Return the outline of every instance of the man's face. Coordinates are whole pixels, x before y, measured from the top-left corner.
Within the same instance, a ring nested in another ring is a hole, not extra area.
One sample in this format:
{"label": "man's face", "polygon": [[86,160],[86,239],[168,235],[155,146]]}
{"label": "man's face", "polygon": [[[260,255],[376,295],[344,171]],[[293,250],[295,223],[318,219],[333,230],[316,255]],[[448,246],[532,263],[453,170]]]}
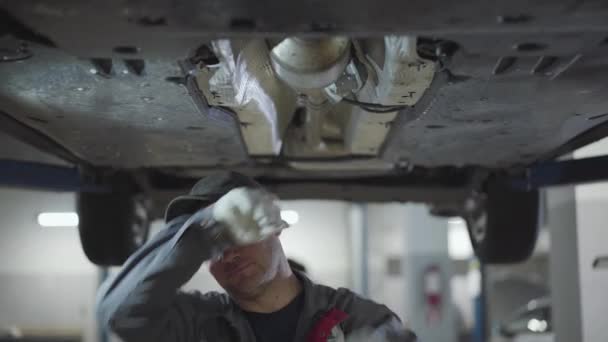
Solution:
{"label": "man's face", "polygon": [[225,251],[220,259],[212,261],[210,265],[210,271],[219,284],[230,294],[237,297],[248,298],[253,298],[262,292],[267,284],[276,276],[278,269],[282,252],[278,236],[274,235],[258,243],[245,246],[233,247]]}

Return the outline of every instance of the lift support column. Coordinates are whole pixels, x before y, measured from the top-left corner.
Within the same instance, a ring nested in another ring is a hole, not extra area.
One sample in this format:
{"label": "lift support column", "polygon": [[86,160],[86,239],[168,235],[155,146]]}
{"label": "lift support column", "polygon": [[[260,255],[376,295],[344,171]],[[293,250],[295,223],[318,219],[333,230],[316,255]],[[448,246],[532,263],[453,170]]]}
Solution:
{"label": "lift support column", "polygon": [[[608,328],[606,324],[608,313],[608,197],[608,182],[604,181],[599,183],[575,186],[576,202],[576,231],[578,235],[578,267],[580,294],[580,302],[582,321],[582,342],[608,341]],[[575,154],[576,158],[586,158],[603,155],[608,155],[608,138],[579,150]],[[601,171],[608,172],[608,168],[603,168]]]}
{"label": "lift support column", "polygon": [[608,180],[608,169],[605,164],[608,159],[608,141],[606,139],[576,151],[575,158],[585,158],[561,162],[564,166],[579,164],[569,172],[569,178],[576,181],[570,183],[579,183],[584,180],[599,182],[592,184],[552,188],[547,189],[547,223],[551,233],[550,271],[551,275],[551,293],[553,304],[553,318],[555,341],[560,342],[580,341],[585,342],[606,341],[607,331],[605,324],[608,313],[608,232]]}
{"label": "lift support column", "polygon": [[[420,341],[449,342],[456,340],[455,309],[452,302],[450,281],[452,274],[452,264],[448,251],[448,233],[447,220],[430,215],[427,206],[416,204],[410,204],[405,206],[404,236],[405,240],[404,273],[407,280],[406,291],[406,318],[411,328],[416,332]],[[439,293],[435,306],[432,296],[435,292]]]}
{"label": "lift support column", "polygon": [[546,222],[550,230],[551,244],[549,260],[553,326],[556,342],[563,342],[582,341],[582,326],[579,262],[578,239],[576,220],[576,207],[575,192],[572,186],[547,189],[547,213]]}

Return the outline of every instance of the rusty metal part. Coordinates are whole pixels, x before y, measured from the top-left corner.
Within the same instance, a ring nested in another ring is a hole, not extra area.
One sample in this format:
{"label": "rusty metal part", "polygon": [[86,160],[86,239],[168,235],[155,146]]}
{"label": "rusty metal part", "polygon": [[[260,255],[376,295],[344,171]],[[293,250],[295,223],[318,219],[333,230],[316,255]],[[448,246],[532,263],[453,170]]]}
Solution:
{"label": "rusty metal part", "polygon": [[271,54],[272,65],[278,77],[291,87],[302,90],[307,89],[316,89],[323,88],[333,83],[337,80],[344,70],[349,61],[350,55],[350,39],[345,37],[333,37],[312,39],[293,37],[285,39],[272,49]]}

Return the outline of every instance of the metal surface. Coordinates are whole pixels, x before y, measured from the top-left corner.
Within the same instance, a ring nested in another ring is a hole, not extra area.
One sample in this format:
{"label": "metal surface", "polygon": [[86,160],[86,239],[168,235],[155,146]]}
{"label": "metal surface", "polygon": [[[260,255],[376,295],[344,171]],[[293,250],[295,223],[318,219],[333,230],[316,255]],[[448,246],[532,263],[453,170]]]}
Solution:
{"label": "metal surface", "polygon": [[[309,199],[380,203],[397,202],[435,203],[441,206],[445,206],[463,202],[472,192],[467,181],[460,176],[442,174],[430,179],[414,175],[395,175],[387,177],[385,172],[374,176],[339,172],[327,172],[319,173],[301,172],[297,173],[286,171],[269,173],[267,169],[251,170],[239,168],[238,171],[254,176],[264,187],[284,200]],[[153,217],[162,218],[167,204],[174,198],[187,192],[198,179],[213,170],[207,170],[192,178],[177,178],[164,175],[155,175],[151,180],[150,197],[154,199],[154,208]]]}
{"label": "metal surface", "polygon": [[409,106],[415,105],[432,83],[436,70],[436,63],[421,58],[417,52],[417,40],[415,37],[401,36],[388,36],[384,38],[385,53],[384,54],[384,60],[378,70],[378,85],[377,83],[378,102],[384,105]]}
{"label": "metal surface", "polygon": [[582,159],[567,160],[544,162],[531,166],[527,171],[524,179],[520,180],[516,180],[512,182],[513,186],[524,189],[533,189],[550,186],[581,184],[604,181],[608,180],[608,156],[601,156]]}
{"label": "metal surface", "polygon": [[581,295],[584,289],[581,283],[581,278],[584,271],[589,265],[584,262],[581,256],[581,249],[586,247],[581,242],[581,228],[576,226],[581,218],[577,218],[577,200],[574,187],[556,187],[547,190],[548,218],[551,241],[551,247],[549,251],[549,280],[552,303],[552,312],[553,330],[555,334],[555,342],[584,341],[583,303],[586,298]]}
{"label": "metal surface", "polygon": [[[98,283],[97,281],[98,290],[100,290],[102,286],[104,286],[107,280],[110,276],[110,272],[108,267],[103,267],[99,266],[101,267],[97,267]],[[97,324],[97,338],[99,342],[110,342],[110,332],[106,324]]]}
{"label": "metal surface", "polygon": [[[200,113],[182,86],[169,81],[185,77],[175,62],[188,56],[190,51],[218,36],[258,37],[263,36],[282,37],[290,32],[308,35],[344,34],[368,37],[402,32],[452,41],[459,48],[446,62],[444,71],[436,75],[433,84],[414,108],[402,111],[394,121],[385,122],[392,130],[382,150],[383,159],[389,163],[435,167],[443,165],[468,165],[492,168],[509,168],[533,162],[585,131],[606,121],[608,110],[608,7],[600,0],[580,2],[569,0],[535,2],[470,0],[453,3],[438,0],[406,2],[394,0],[339,0],[324,4],[322,11],[309,0],[293,2],[269,0],[262,6],[242,0],[196,2],[191,0],[119,1],[5,1],[0,4],[18,23],[7,28],[9,34],[27,42],[33,57],[18,62],[0,63],[0,108],[21,122],[33,127],[92,164],[122,168],[155,167],[209,167],[242,166],[250,162],[240,136],[238,122],[228,115],[224,124],[212,119],[209,113]],[[124,59],[136,59],[142,62],[125,64]],[[111,59],[111,69],[99,60]]]}
{"label": "metal surface", "polygon": [[351,272],[352,285],[352,290],[364,296],[369,296],[369,224],[368,204],[354,203],[350,205],[348,216],[349,238],[351,261],[353,266]]}
{"label": "metal surface", "polygon": [[366,55],[366,60],[372,65],[373,73],[364,87],[357,95],[360,101],[396,106],[394,111],[372,112],[363,108],[353,110],[346,134],[345,140],[351,151],[356,154],[378,155],[388,136],[399,113],[399,108],[406,106],[415,106],[432,84],[437,65],[433,61],[421,58],[416,51],[417,43],[416,37],[404,36],[388,36],[380,40],[380,44],[375,43],[383,49],[382,58],[378,56],[372,58],[374,41],[369,38],[366,42],[368,49],[362,50]]}
{"label": "metal surface", "polygon": [[0,168],[2,171],[0,174],[0,185],[7,187],[12,187],[41,190],[44,191],[66,191],[70,192],[83,191],[102,191],[107,190],[101,186],[84,182],[79,170],[77,168],[27,162],[0,159]]}
{"label": "metal surface", "polygon": [[270,55],[272,64],[277,76],[290,86],[297,89],[312,89],[323,88],[333,83],[337,80],[344,70],[349,61],[350,39],[345,37],[333,37],[313,39],[307,39],[294,37],[285,39],[276,46],[272,48]]}
{"label": "metal surface", "polygon": [[9,135],[0,132],[0,159],[8,160],[25,161],[34,162],[59,166],[73,166],[72,164],[59,157],[43,152],[35,147]]}
{"label": "metal surface", "polygon": [[37,47],[34,57],[19,63],[0,63],[0,109],[19,121],[46,135],[78,156],[94,165],[127,168],[174,166],[229,165],[245,162],[247,158],[238,127],[230,116],[223,122],[203,113],[194,105],[185,87],[166,81],[166,77],[181,75],[181,70],[174,60],[162,59],[152,60],[147,63],[146,76],[137,76],[119,69],[109,78],[99,76],[88,62],[55,50]]}
{"label": "metal surface", "polygon": [[[405,160],[415,165],[435,166],[448,165],[479,165],[494,168],[501,168],[528,164],[565,143],[573,137],[605,121],[608,117],[602,116],[608,110],[608,85],[605,81],[608,76],[608,59],[603,52],[594,56],[584,56],[556,78],[529,75],[537,58],[521,59],[512,73],[496,76],[491,75],[493,66],[489,59],[475,58],[459,64],[454,60],[453,74],[444,73],[436,76],[437,88],[430,90],[416,107],[401,115],[393,125],[392,136],[385,145],[385,158],[392,161]],[[475,68],[466,70],[462,67],[471,65]],[[532,62],[528,68],[524,61]],[[410,120],[408,115],[419,119]]]}
{"label": "metal surface", "polygon": [[[280,156],[285,159],[302,158],[315,158],[324,159],[342,156],[377,156],[381,146],[399,109],[407,105],[415,105],[432,82],[436,66],[434,61],[421,58],[416,52],[417,42],[416,37],[402,36],[390,36],[366,41],[367,48],[363,48],[361,42],[343,37],[329,37],[316,39],[294,37],[284,39],[271,49],[272,40],[254,39],[219,39],[198,48],[191,60],[197,60],[196,65],[188,70],[194,76],[201,94],[191,93],[199,102],[205,102],[211,107],[222,107],[234,112],[241,125],[241,130],[248,153],[253,156]],[[374,47],[383,51],[380,57],[371,57]],[[337,165],[328,162],[324,169],[330,170]],[[299,163],[298,169],[305,169],[307,165]],[[391,163],[376,161],[388,165],[387,170],[392,168]]]}
{"label": "metal surface", "polygon": [[[61,160],[86,167],[89,166],[88,162],[81,157],[75,154],[51,138],[37,130],[27,125],[22,123],[9,115],[0,110],[0,130],[4,134],[3,139],[9,137],[20,142],[25,143],[34,148],[34,153],[31,152],[27,154],[34,154],[40,160],[48,159],[48,156],[40,156],[40,151],[44,151],[53,156]],[[28,159],[26,156],[19,155],[13,151],[3,151],[4,157],[12,157],[19,160]],[[23,152],[24,148],[17,145],[16,147]],[[16,146],[9,141],[8,146]],[[6,148],[6,141],[3,147]]]}
{"label": "metal surface", "polygon": [[25,44],[12,44],[8,45],[0,43],[0,63],[5,63],[23,60],[30,58],[33,54],[29,50]]}
{"label": "metal surface", "polygon": [[234,112],[239,124],[241,133],[249,155],[278,155],[283,143],[283,135],[295,111],[296,99],[296,94],[275,76],[270,65],[268,48],[266,42],[261,39],[246,40],[216,40],[211,43],[214,55],[206,63],[204,59],[193,71],[198,88],[202,96],[202,100],[207,102],[209,106],[222,107]]}
{"label": "metal surface", "polygon": [[592,264],[593,269],[598,270],[603,270],[608,268],[608,256],[602,255],[604,256],[599,256],[595,258]]}
{"label": "metal surface", "polygon": [[[13,9],[20,18],[28,16],[34,17],[36,29],[58,18],[76,18],[87,25],[83,26],[84,33],[99,31],[99,26],[110,32],[119,32],[126,28],[136,29],[132,35],[143,38],[143,32],[164,29],[179,32],[178,27],[186,34],[198,32],[224,36],[228,34],[246,35],[269,34],[283,36],[296,33],[319,34],[355,33],[362,35],[383,34],[399,32],[411,34],[438,35],[453,32],[521,32],[595,30],[608,27],[606,19],[607,9],[603,0],[591,0],[582,2],[574,0],[547,0],[531,2],[524,0],[501,0],[497,1],[473,0],[450,2],[439,0],[417,0],[405,2],[398,0],[337,0],[325,3],[321,6],[314,0],[287,2],[280,0],[267,0],[263,4],[253,3],[248,0],[209,0],[204,2],[193,0],[155,0],[103,1],[37,0],[17,1],[5,0],[1,3]],[[67,37],[58,41],[58,45],[64,45],[73,27],[66,20],[55,20],[53,33],[61,33]],[[81,48],[101,49],[109,40],[102,38],[101,45],[96,46],[96,41],[84,42]]]}
{"label": "metal surface", "polygon": [[[299,199],[342,200],[357,202],[369,202],[384,203],[388,202],[449,203],[459,203],[465,200],[470,194],[470,190],[467,186],[457,187],[433,186],[431,185],[419,186],[412,184],[400,184],[396,183],[384,184],[377,182],[370,182],[360,179],[305,180],[297,179],[289,179],[280,181],[261,178],[259,180],[264,187],[284,200]],[[184,193],[179,191],[159,190],[152,196],[163,204],[163,197],[166,203],[175,196]],[[191,179],[187,184],[192,184],[197,180]]]}

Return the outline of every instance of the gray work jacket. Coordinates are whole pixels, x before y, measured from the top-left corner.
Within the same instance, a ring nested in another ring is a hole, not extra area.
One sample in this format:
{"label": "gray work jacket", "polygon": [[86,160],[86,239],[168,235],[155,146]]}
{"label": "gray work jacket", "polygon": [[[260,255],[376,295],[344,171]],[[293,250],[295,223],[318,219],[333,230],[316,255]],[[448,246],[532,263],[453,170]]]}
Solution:
{"label": "gray work jacket", "polygon": [[[100,290],[97,309],[100,323],[108,327],[126,342],[138,342],[171,341],[175,342],[230,341],[255,342],[253,331],[241,310],[228,295],[215,292],[204,293],[186,293],[178,289],[196,273],[204,261],[221,252],[213,243],[218,227],[209,219],[205,225],[192,224],[193,220],[187,216],[181,216],[168,223],[168,227],[157,235],[130,258],[117,276],[105,283]],[[371,328],[386,334],[404,330],[397,317],[387,307],[362,298],[347,289],[336,289],[314,284],[305,275],[297,274],[303,286],[304,303],[297,327],[295,341],[339,341],[358,328]],[[208,211],[200,211],[199,215],[210,216]],[[335,311],[343,316],[335,320]],[[411,341],[405,338],[398,341]]]}

